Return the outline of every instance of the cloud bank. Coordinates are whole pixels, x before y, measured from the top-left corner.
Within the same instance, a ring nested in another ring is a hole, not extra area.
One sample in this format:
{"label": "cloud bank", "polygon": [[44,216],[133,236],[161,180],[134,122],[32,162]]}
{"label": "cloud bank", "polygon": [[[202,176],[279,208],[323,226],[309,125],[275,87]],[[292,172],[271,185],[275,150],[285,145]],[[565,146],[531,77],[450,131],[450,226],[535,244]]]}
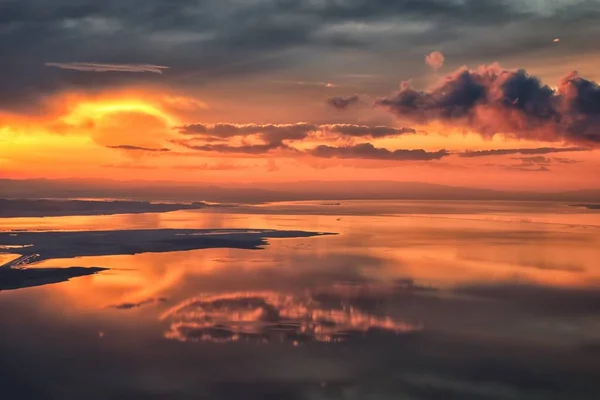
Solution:
{"label": "cloud bank", "polygon": [[445,150],[441,150],[434,152],[429,152],[422,149],[405,150],[407,149],[390,150],[383,148],[377,148],[369,143],[365,143],[352,146],[337,147],[321,145],[307,152],[315,157],[324,158],[357,159],[390,160],[388,161],[423,161],[438,160],[451,154]]}
{"label": "cloud bank", "polygon": [[328,124],[318,125],[300,122],[295,124],[236,124],[222,123],[210,125],[208,124],[190,124],[182,126],[178,128],[179,133],[213,140],[220,139],[228,139],[236,137],[243,137],[253,135],[259,135],[264,141],[287,140],[302,140],[313,134],[319,133],[332,134],[339,136],[352,137],[381,138],[399,136],[405,134],[417,134],[415,129],[406,127],[374,126],[350,124]]}
{"label": "cloud bank", "polygon": [[[363,143],[338,147],[334,146],[322,145],[306,150],[300,149],[293,146],[294,141],[302,141],[307,139],[322,140],[327,138],[333,140],[363,138],[379,139],[417,133],[416,129],[404,127],[400,128],[385,126],[372,126],[349,124],[331,124],[317,125],[304,123],[290,124],[267,124],[263,125],[255,124],[238,125],[221,123],[212,125],[202,124],[192,124],[179,127],[179,134],[194,138],[190,140],[173,140],[174,143],[196,151],[236,154],[261,155],[277,150],[296,155],[308,155],[320,158],[346,158],[406,161],[423,161],[436,160],[451,154],[446,151],[428,152],[421,149],[410,150],[406,149],[390,150],[383,148],[376,148],[372,143]],[[215,144],[208,142],[217,141],[227,141],[235,138],[244,140],[251,136],[256,136],[261,143],[233,145],[228,142]],[[197,145],[197,140],[204,141]]]}
{"label": "cloud bank", "polygon": [[423,124],[437,121],[476,132],[486,137],[501,133],[520,139],[551,141],[560,141],[597,146],[600,142],[600,87],[597,83],[579,76],[575,71],[562,78],[555,90],[536,77],[529,74],[523,69],[513,71],[504,69],[496,63],[473,70],[463,67],[444,78],[439,84],[425,91],[414,90],[406,81],[397,93],[377,101],[377,105],[388,110],[401,119]]}
{"label": "cloud bank", "polygon": [[468,151],[458,154],[464,158],[469,158],[493,156],[498,156],[520,154],[525,155],[544,154],[568,152],[574,152],[589,151],[589,149],[577,147],[557,148],[546,147],[542,148],[533,148],[511,149],[494,149],[490,150]]}

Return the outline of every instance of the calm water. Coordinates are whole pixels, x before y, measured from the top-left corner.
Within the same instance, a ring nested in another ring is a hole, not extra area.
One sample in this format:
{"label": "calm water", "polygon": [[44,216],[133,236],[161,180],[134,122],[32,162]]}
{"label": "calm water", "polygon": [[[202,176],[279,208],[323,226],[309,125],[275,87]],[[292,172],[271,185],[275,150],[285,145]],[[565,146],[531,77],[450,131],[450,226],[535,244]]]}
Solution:
{"label": "calm water", "polygon": [[[45,260],[30,267],[99,266],[111,270],[58,284],[0,292],[0,399],[521,399],[600,399],[600,212],[551,203],[469,202],[342,202],[336,205],[307,202],[174,213],[83,217],[0,219],[0,230],[93,230],[182,228],[299,230],[338,233],[331,236],[273,239],[259,250],[211,249],[177,252]],[[16,257],[0,253],[0,264]]]}

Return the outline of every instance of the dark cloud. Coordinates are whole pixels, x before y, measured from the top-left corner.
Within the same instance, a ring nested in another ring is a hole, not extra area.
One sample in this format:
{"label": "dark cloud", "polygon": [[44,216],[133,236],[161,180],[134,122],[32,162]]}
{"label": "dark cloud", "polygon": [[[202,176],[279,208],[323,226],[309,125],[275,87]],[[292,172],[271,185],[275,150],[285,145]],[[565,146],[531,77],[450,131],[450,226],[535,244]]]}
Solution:
{"label": "dark cloud", "polygon": [[287,124],[235,124],[222,123],[213,125],[197,124],[192,124],[183,126],[179,128],[179,132],[183,134],[198,135],[210,138],[225,139],[235,137],[240,137],[253,135],[257,135],[266,142],[280,142],[284,140],[301,140],[307,137],[309,133],[316,131],[320,128],[315,125],[305,123]]}
{"label": "dark cloud", "polygon": [[179,127],[179,132],[183,134],[188,134],[201,135],[208,134],[210,129],[208,125],[202,124],[188,124],[190,125],[186,125]]}
{"label": "dark cloud", "polygon": [[345,110],[351,106],[357,104],[360,100],[358,95],[354,95],[345,97],[339,96],[333,97],[327,100],[328,105],[339,110]]}
{"label": "dark cloud", "polygon": [[[222,78],[249,75],[289,66],[308,65],[323,54],[324,47],[333,55],[338,48],[352,47],[376,54],[379,49],[396,49],[411,46],[439,48],[450,40],[461,44],[456,53],[471,57],[484,51],[492,57],[511,52],[533,51],[555,45],[548,38],[560,20],[562,43],[570,42],[569,51],[582,53],[594,47],[594,22],[600,13],[598,2],[586,1],[574,4],[531,5],[523,1],[479,0],[452,1],[438,0],[348,0],[315,2],[311,0],[286,1],[268,0],[241,3],[235,0],[152,0],[136,2],[82,0],[75,2],[68,0],[3,0],[0,18],[0,89],[4,95],[0,100],[2,107],[36,106],[41,96],[72,88],[91,90],[134,83],[160,84],[164,81],[159,74],[134,74],[127,72],[114,72],[110,74],[92,74],[46,67],[48,60],[67,66],[74,60],[93,61],[97,64],[170,66],[168,82],[188,87],[190,83],[200,84]],[[498,40],[498,31],[509,22],[518,40]],[[567,46],[555,47],[556,53]],[[291,50],[302,49],[302,54]]]}
{"label": "dark cloud", "polygon": [[495,64],[490,66],[483,66],[475,70],[462,68],[449,75],[436,86],[426,91],[415,90],[407,83],[403,84],[401,90],[392,96],[379,100],[378,105],[389,110],[401,118],[420,123],[440,121],[461,127],[471,129],[485,136],[492,136],[497,133],[504,133],[523,139],[558,141],[596,145],[600,144],[600,88],[597,83],[580,77],[577,73],[573,73],[562,79],[557,89],[552,89],[524,70],[506,70]]}
{"label": "dark cloud", "polygon": [[315,125],[306,123],[286,124],[235,124],[222,123],[213,125],[201,124],[190,124],[179,127],[179,133],[199,137],[207,141],[211,141],[256,135],[266,142],[280,142],[286,140],[302,140],[313,134],[320,132],[348,137],[363,137],[378,138],[398,136],[405,134],[417,134],[416,129],[405,127],[399,128],[387,126],[373,126],[350,124],[337,124]]}
{"label": "dark cloud", "polygon": [[173,142],[193,150],[207,152],[229,153],[234,154],[245,154],[256,155],[268,153],[274,150],[294,150],[280,141],[275,141],[270,143],[234,146],[226,144],[212,144],[196,145],[188,141],[177,141]]}
{"label": "dark cloud", "polygon": [[138,151],[157,152],[168,152],[172,151],[168,148],[149,148],[131,145],[115,145],[113,146],[106,146],[107,148],[134,151]]}
{"label": "dark cloud", "polygon": [[364,137],[379,138],[397,136],[405,134],[417,134],[416,130],[412,128],[397,128],[385,126],[370,126],[347,124],[335,124],[333,125],[325,125],[321,126],[321,129],[346,136],[355,137]]}
{"label": "dark cloud", "polygon": [[[241,125],[222,123],[212,125],[196,124],[186,125],[179,128],[179,132],[185,135],[194,135],[196,139],[192,140],[176,140],[172,142],[194,150],[208,152],[230,153],[237,154],[262,154],[277,150],[295,151],[285,142],[292,141],[299,141],[308,137],[310,133],[319,130],[318,126],[305,123],[274,125],[276,124],[249,124]],[[237,146],[226,144],[207,144],[206,142],[218,141],[238,137],[244,138],[255,134],[262,143],[254,144],[242,144]],[[197,139],[202,139],[205,143],[197,144]]]}
{"label": "dark cloud", "polygon": [[[408,150],[409,149],[390,150],[383,148],[377,148],[370,143],[363,143],[354,145],[337,147],[335,146],[321,145],[308,150],[301,150],[286,144],[279,140],[275,140],[261,144],[244,144],[240,145],[220,144],[195,144],[195,140],[175,140],[174,143],[195,151],[237,154],[260,155],[275,151],[297,155],[309,155],[320,158],[360,159],[406,161],[421,161],[438,160],[451,154],[445,150],[441,150],[434,152],[429,152],[422,149]],[[323,130],[327,131],[330,129],[339,134],[343,133],[349,136],[367,136],[378,137],[395,136],[405,133],[413,133],[410,128],[396,128],[380,127],[372,128],[348,125],[331,125]]]}
{"label": "dark cloud", "polygon": [[440,150],[436,152],[428,152],[422,149],[410,150],[401,149],[397,150],[390,150],[383,148],[375,148],[370,142],[356,145],[341,147],[337,147],[322,145],[308,151],[310,155],[321,158],[361,159],[387,160],[396,161],[421,161],[438,160],[451,154],[445,150]]}
{"label": "dark cloud", "polygon": [[460,157],[469,158],[479,157],[496,156],[520,154],[526,155],[541,154],[546,154],[566,152],[570,152],[589,151],[589,149],[577,147],[557,148],[547,147],[542,148],[534,148],[512,149],[498,149],[474,151],[467,151],[459,154]]}

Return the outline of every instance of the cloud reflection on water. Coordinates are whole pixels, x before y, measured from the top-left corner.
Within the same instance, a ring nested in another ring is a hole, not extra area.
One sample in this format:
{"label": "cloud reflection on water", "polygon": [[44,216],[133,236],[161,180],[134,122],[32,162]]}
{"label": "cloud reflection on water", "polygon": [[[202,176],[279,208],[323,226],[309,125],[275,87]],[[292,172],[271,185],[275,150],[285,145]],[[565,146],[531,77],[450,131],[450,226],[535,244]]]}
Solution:
{"label": "cloud reflection on water", "polygon": [[270,291],[263,292],[234,292],[215,295],[202,295],[188,299],[173,307],[162,315],[161,319],[170,322],[169,330],[165,333],[165,338],[178,340],[183,342],[204,341],[220,343],[247,340],[267,343],[274,341],[286,342],[290,341],[295,345],[306,342],[340,342],[358,336],[376,332],[397,334],[421,330],[421,326],[397,320],[389,316],[379,316],[362,310],[352,299],[336,296],[333,290],[326,301],[319,299],[317,293],[307,293],[303,296]]}

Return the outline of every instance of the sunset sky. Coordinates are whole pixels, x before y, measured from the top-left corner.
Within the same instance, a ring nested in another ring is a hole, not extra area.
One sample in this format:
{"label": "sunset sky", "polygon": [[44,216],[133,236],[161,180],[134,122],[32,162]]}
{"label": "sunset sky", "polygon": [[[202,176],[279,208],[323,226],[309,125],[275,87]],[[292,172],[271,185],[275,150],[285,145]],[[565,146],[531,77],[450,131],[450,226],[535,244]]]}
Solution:
{"label": "sunset sky", "polygon": [[122,180],[165,180],[195,182],[286,182],[302,180],[395,180],[502,189],[565,190],[598,187],[600,164],[600,46],[600,0],[273,0],[0,0],[0,178],[106,178]]}

